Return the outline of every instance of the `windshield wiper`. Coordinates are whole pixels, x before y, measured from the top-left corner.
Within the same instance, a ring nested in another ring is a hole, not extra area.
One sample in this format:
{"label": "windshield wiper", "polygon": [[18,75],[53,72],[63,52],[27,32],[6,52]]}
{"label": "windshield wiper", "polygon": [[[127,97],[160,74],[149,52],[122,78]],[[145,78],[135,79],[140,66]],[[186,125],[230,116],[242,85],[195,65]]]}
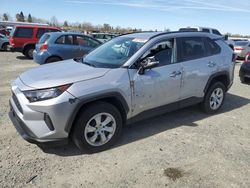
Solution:
{"label": "windshield wiper", "polygon": [[82,56],[81,61],[82,63],[88,65],[89,66],[96,67],[94,64],[86,62],[86,60],[85,62],[83,57]]}

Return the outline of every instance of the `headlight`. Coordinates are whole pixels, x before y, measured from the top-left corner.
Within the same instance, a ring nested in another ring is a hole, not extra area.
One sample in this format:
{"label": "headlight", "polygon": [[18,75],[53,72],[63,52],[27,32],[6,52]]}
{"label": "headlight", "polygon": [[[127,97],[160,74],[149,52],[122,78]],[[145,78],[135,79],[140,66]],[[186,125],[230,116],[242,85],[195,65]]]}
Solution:
{"label": "headlight", "polygon": [[31,102],[41,101],[54,98],[59,96],[60,95],[65,91],[72,85],[70,84],[66,85],[60,86],[54,88],[50,88],[44,89],[35,90],[25,91],[23,92],[27,99]]}

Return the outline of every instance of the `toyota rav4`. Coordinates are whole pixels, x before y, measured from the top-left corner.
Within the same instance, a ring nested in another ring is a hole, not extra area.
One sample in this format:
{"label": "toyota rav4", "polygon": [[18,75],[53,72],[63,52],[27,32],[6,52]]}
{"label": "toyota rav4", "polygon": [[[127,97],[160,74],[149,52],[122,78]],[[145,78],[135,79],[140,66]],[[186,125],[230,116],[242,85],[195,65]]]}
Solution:
{"label": "toyota rav4", "polygon": [[78,147],[87,152],[98,152],[109,148],[121,135],[122,127],[126,124],[188,106],[196,104],[200,104],[204,111],[208,113],[215,113],[222,107],[225,98],[225,94],[233,83],[234,65],[234,57],[232,49],[224,42],[222,38],[208,33],[194,32],[146,32],[124,35],[113,39],[94,50],[83,58],[40,66],[27,71],[20,75],[12,84],[12,96],[10,100],[10,117],[16,128],[23,138],[33,143],[42,143],[66,141],[71,138]]}

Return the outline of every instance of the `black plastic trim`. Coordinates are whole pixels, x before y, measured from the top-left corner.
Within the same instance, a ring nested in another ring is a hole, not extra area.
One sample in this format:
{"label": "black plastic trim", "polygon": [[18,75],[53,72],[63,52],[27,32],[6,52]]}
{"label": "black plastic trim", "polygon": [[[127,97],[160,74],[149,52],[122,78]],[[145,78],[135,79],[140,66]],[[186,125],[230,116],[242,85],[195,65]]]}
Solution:
{"label": "black plastic trim", "polygon": [[127,120],[127,124],[130,124],[141,120],[148,119],[152,117],[160,115],[173,111],[183,108],[193,105],[197,104],[203,101],[203,98],[197,97],[193,97],[186,99],[176,102],[162,106],[155,108],[147,110]]}
{"label": "black plastic trim", "polygon": [[217,77],[222,76],[226,76],[227,78],[227,84],[226,86],[227,90],[229,89],[232,84],[229,83],[230,81],[229,73],[226,71],[222,71],[218,72],[210,76],[204,89],[204,92],[205,94],[210,85],[213,79],[215,79]]}
{"label": "black plastic trim", "polygon": [[[126,113],[126,116],[129,111],[129,107],[126,101],[122,95],[120,93],[116,92],[111,92],[103,94],[98,94],[94,96],[89,97],[81,99],[78,99],[78,103],[75,109],[69,119],[65,128],[65,131],[69,133],[76,117],[79,111],[82,107],[84,105],[88,103],[94,102],[100,100],[104,100],[108,98],[112,98],[113,97],[117,99],[121,104]],[[125,119],[126,121],[126,118]]]}

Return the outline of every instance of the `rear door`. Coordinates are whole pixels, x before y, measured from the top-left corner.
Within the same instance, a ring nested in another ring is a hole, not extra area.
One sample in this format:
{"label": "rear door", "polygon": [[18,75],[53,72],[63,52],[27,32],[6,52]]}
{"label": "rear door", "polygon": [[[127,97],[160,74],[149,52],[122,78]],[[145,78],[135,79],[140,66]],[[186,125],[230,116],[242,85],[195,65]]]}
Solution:
{"label": "rear door", "polygon": [[58,55],[64,59],[71,59],[77,57],[78,57],[79,50],[79,46],[74,44],[73,36],[71,35],[63,35],[59,37],[58,38],[55,42],[54,49],[55,50],[57,54],[55,55]]}
{"label": "rear door", "polygon": [[220,57],[220,47],[213,41],[209,38],[199,37],[182,37],[177,39],[178,45],[180,47],[178,51],[178,60],[182,63],[183,69],[181,89],[181,96],[180,94],[181,99],[185,99],[193,97],[203,97],[204,93],[203,91],[210,76],[215,73],[219,65],[223,63]]}

